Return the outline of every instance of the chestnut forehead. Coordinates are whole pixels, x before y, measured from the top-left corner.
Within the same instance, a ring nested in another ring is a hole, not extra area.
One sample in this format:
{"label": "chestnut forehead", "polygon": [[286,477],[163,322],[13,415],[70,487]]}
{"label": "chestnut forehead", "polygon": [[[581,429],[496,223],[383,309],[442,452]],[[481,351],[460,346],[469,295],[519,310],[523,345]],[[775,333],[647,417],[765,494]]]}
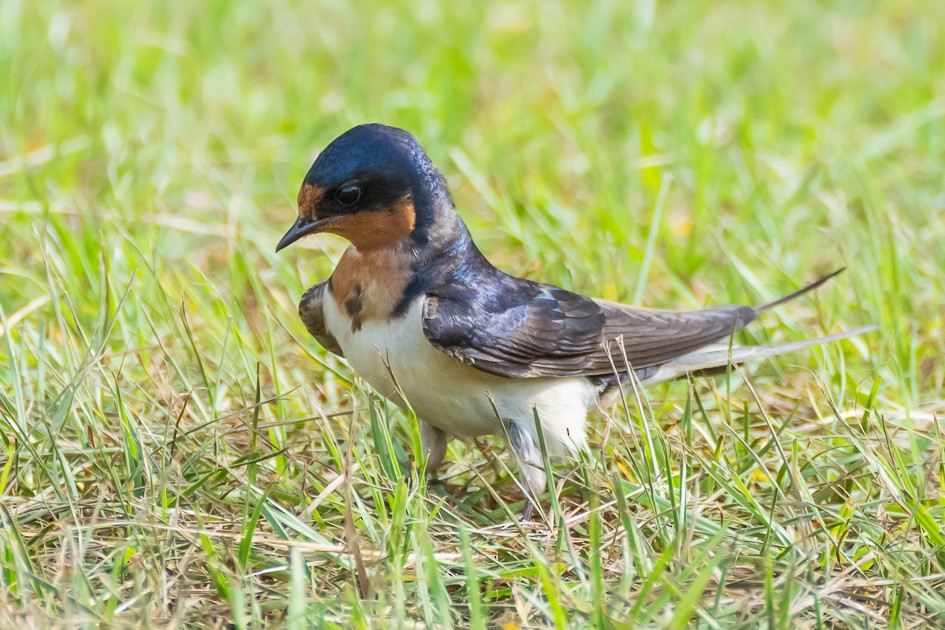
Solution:
{"label": "chestnut forehead", "polygon": [[314,218],[316,206],[324,196],[326,192],[324,188],[311,184],[306,182],[302,184],[298,194],[297,202],[299,215],[309,219]]}

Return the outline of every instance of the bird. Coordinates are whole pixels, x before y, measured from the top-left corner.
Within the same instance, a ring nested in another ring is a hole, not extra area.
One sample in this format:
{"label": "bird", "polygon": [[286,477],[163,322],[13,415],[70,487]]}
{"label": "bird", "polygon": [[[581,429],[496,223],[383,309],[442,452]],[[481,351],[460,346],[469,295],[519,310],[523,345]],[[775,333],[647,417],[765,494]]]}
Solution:
{"label": "bird", "polygon": [[612,400],[627,383],[647,385],[798,350],[867,332],[864,328],[781,345],[733,346],[731,337],[766,311],[819,287],[842,269],[821,277],[789,295],[759,307],[728,305],[689,311],[656,310],[588,297],[559,287],[511,275],[495,268],[477,247],[457,211],[445,179],[414,136],[405,130],[378,123],[353,127],[327,145],[308,170],[298,194],[298,218],[277,244],[276,252],[309,235],[328,232],[350,241],[330,277],[305,290],[297,312],[309,333],[328,351],[337,355],[381,395],[416,414],[427,471],[433,471],[443,462],[450,439],[497,435],[512,449],[526,499],[526,516],[548,484],[542,452],[554,458],[572,456],[587,448],[588,413]]}

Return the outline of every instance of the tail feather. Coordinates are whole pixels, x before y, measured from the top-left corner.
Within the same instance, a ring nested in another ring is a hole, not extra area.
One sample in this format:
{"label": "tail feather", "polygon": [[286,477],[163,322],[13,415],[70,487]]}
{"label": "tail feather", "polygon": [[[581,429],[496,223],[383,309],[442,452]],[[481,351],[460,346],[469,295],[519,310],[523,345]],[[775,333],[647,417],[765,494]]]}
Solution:
{"label": "tail feather", "polygon": [[[801,341],[769,346],[735,346],[730,348],[726,345],[712,345],[674,359],[660,366],[656,373],[644,381],[647,385],[673,379],[694,372],[710,371],[714,369],[725,368],[730,364],[740,364],[749,360],[767,358],[860,335],[878,329],[878,326],[869,326],[847,331]],[[801,290],[803,292],[812,288],[830,277],[826,276],[811,286]]]}
{"label": "tail feather", "polygon": [[778,299],[755,308],[754,310],[759,313],[774,308],[799,297],[819,287],[829,280],[843,272],[846,268],[843,267],[821,277],[800,289]]}

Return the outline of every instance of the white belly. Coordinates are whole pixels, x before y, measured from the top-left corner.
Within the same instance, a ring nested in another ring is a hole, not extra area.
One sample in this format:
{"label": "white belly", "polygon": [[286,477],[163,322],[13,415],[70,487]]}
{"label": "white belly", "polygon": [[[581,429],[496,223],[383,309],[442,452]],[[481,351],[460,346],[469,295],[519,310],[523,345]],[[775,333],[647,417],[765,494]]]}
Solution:
{"label": "white belly", "polygon": [[327,295],[324,304],[326,327],[336,339],[351,367],[378,392],[404,408],[400,392],[420,419],[458,437],[471,437],[488,434],[505,434],[500,418],[520,423],[524,429],[532,433],[536,408],[549,444],[556,452],[563,448],[570,450],[584,447],[587,408],[593,403],[596,393],[592,385],[582,377],[513,379],[492,375],[460,362],[432,346],[423,333],[421,322],[423,298],[419,298],[404,316],[391,321],[365,320],[360,330],[352,331],[350,319],[339,311],[331,297]]}

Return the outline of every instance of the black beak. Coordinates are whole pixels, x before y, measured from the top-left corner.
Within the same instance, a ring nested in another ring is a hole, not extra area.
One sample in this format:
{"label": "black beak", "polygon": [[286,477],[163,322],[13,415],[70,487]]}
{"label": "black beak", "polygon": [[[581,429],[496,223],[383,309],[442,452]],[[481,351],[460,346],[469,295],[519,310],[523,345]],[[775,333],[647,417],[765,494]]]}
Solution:
{"label": "black beak", "polygon": [[285,234],[279,242],[275,251],[278,252],[307,235],[318,232],[323,222],[324,221],[313,221],[300,216],[289,230]]}

